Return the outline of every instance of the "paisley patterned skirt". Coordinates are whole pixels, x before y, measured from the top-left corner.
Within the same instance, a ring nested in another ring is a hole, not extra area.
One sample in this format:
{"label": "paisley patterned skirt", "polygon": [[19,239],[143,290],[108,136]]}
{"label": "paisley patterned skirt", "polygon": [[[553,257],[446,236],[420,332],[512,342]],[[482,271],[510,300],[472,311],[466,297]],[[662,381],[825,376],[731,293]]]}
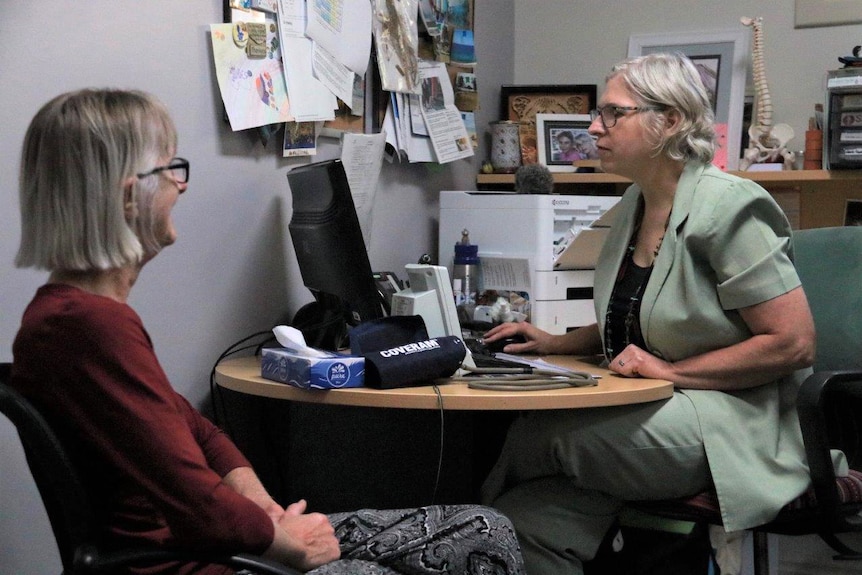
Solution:
{"label": "paisley patterned skirt", "polygon": [[493,509],[474,505],[440,505],[404,510],[363,510],[329,515],[343,554],[340,559],[310,571],[307,575],[524,575],[524,567],[520,549],[513,527],[507,518]]}

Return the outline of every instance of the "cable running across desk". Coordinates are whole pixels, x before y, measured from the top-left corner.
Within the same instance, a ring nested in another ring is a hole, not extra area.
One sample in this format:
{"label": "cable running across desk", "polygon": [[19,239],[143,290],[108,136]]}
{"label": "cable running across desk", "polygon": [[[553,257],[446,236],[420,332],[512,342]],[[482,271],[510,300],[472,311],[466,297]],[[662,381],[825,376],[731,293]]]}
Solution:
{"label": "cable running across desk", "polygon": [[597,380],[589,373],[579,371],[565,372],[528,367],[522,368],[479,368],[462,365],[461,369],[479,377],[468,377],[452,378],[452,381],[465,382],[471,389],[478,389],[500,391],[529,391],[563,389],[570,387],[583,387],[594,386],[598,384]]}

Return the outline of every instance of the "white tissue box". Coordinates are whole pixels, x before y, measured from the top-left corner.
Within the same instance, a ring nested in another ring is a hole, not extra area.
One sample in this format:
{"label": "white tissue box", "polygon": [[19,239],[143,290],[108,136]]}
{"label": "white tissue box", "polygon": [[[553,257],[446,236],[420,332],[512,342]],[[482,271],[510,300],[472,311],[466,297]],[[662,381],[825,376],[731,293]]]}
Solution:
{"label": "white tissue box", "polygon": [[310,357],[290,348],[266,348],[262,350],[261,365],[261,377],[304,389],[330,389],[362,387],[364,383],[364,357],[342,355],[325,351],[326,357]]}

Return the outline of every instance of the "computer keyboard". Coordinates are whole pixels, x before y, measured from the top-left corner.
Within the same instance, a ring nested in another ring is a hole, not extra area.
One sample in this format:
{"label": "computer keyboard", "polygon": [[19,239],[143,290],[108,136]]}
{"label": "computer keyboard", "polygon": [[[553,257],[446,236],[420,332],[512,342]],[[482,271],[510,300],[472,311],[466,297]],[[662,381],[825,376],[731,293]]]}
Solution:
{"label": "computer keyboard", "polygon": [[530,367],[527,364],[505,359],[498,358],[489,353],[487,354],[478,353],[480,354],[472,354],[473,360],[477,368],[521,368]]}

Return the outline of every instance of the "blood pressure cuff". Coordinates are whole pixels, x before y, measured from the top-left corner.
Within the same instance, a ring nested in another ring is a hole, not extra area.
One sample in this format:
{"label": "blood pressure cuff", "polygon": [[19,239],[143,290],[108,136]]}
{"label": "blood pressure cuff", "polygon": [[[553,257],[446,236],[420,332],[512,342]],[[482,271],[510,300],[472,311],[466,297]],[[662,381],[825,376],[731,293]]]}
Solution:
{"label": "blood pressure cuff", "polygon": [[365,322],[350,330],[350,340],[351,354],[365,357],[365,386],[386,389],[424,385],[434,379],[452,376],[461,365],[466,354],[466,348],[462,340],[456,336],[428,337],[424,322],[420,316],[394,316]]}

